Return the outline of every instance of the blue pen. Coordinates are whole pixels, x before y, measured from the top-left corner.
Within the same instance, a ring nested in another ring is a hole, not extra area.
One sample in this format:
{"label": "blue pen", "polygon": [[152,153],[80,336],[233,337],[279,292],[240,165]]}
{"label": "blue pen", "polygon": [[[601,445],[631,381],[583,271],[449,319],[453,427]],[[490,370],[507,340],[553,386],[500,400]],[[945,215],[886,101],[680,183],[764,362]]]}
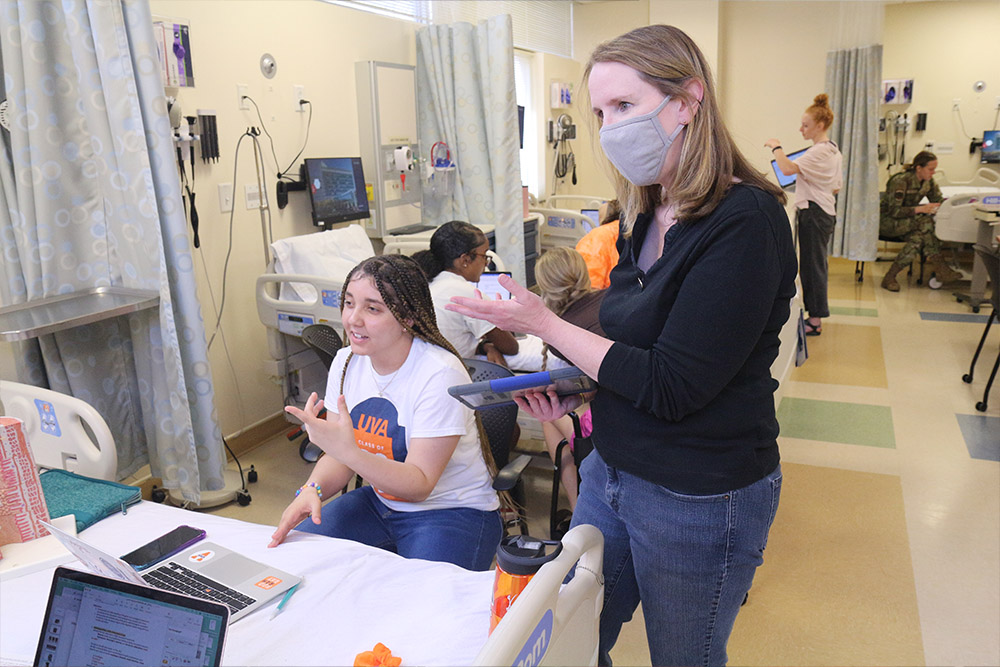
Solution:
{"label": "blue pen", "polygon": [[269,620],[273,620],[284,608],[292,596],[304,582],[304,577],[299,582],[288,590],[276,607]]}

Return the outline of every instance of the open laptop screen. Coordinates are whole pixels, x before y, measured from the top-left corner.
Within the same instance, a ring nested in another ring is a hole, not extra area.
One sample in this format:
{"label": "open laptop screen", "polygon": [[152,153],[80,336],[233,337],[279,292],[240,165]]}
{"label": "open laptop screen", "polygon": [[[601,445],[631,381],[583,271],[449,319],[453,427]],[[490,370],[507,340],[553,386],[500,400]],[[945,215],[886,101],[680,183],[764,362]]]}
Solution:
{"label": "open laptop screen", "polygon": [[55,572],[34,661],[34,665],[184,665],[214,667],[220,666],[229,611],[224,605],[60,567]]}

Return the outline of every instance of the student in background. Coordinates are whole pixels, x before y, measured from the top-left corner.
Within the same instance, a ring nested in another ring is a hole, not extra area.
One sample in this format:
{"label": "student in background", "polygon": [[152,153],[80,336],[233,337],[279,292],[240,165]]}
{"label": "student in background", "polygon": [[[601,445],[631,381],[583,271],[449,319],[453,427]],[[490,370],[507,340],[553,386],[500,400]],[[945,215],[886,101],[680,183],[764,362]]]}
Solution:
{"label": "student in background", "polygon": [[[498,499],[491,482],[497,470],[478,415],[448,394],[448,387],[471,381],[462,360],[436,326],[432,301],[424,273],[412,258],[395,255],[368,258],[348,273],[340,307],[349,346],[339,350],[331,366],[325,400],[319,401],[313,392],[303,410],[289,405],[285,410],[302,421],[311,441],[324,451],[309,477],[286,508],[268,546],[273,548],[284,541],[291,528],[351,540],[396,552],[404,557],[449,562],[471,570],[488,570],[503,532]],[[371,483],[321,505],[323,500],[345,486],[356,473]],[[320,414],[324,405],[329,409],[325,417]]]}
{"label": "student in background", "polygon": [[472,358],[480,349],[490,361],[507,366],[504,356],[517,354],[519,347],[518,342],[510,332],[493,327],[485,322],[446,310],[443,306],[454,296],[472,296],[476,293],[474,283],[478,282],[487,265],[488,240],[480,229],[467,222],[451,221],[440,226],[431,237],[430,249],[415,253],[414,258],[427,275],[440,331],[463,358]]}
{"label": "student in background", "polygon": [[599,290],[607,288],[610,283],[609,274],[619,260],[619,255],[616,245],[619,235],[619,229],[620,207],[617,198],[602,204],[600,211],[600,225],[586,234],[576,245],[576,250],[583,256],[589,272],[591,287]]}
{"label": "student in background", "polygon": [[[555,247],[543,254],[536,263],[535,276],[542,300],[546,307],[564,320],[603,337],[604,333],[599,321],[599,311],[606,291],[593,289],[587,265],[579,252],[568,247]],[[574,435],[572,422],[569,416],[564,416],[550,422],[542,422],[544,439],[551,458],[555,463],[556,450],[560,441],[566,439],[570,446],[564,449],[562,455],[561,480],[567,495],[571,510],[576,507],[577,491],[577,471],[572,452]],[[571,365],[559,351],[545,344],[543,351],[543,370]],[[581,421],[582,436],[588,436],[592,429],[589,407],[577,411]]]}
{"label": "student in background", "polygon": [[[573,325],[547,310],[540,298],[506,277],[499,279],[515,299],[490,301],[456,297],[448,308],[487,319],[497,326],[537,334],[600,384],[592,404],[594,450],[581,465],[581,486],[572,523],[596,525],[604,535],[604,603],[600,620],[599,664],[610,664],[610,650],[641,600],[652,665],[725,665],[728,638],[763,554],[780,495],[781,479],[771,367],[794,292],[797,263],[782,191],[749,165],[724,125],[709,66],[700,50],[686,34],[671,25],[641,27],[597,46],[584,71],[604,153],[613,165],[617,198],[622,203],[621,256],[601,307],[600,322],[607,339]],[[530,391],[517,401],[522,410],[546,422],[580,406],[580,399]]]}
{"label": "student in background", "polygon": [[830,316],[828,300],[828,248],[836,223],[836,206],[835,195],[842,187],[842,156],[836,144],[828,138],[828,131],[834,119],[827,94],[818,94],[803,115],[799,130],[803,138],[814,144],[794,162],[787,157],[778,138],[769,139],[765,144],[770,149],[781,172],[787,176],[797,174],[795,196],[799,249],[799,272],[803,289],[803,302],[809,318],[805,322],[806,335],[820,335],[822,331],[822,319]]}
{"label": "student in background", "polygon": [[[960,280],[962,275],[948,267],[941,255],[941,241],[936,237],[934,215],[944,198],[933,177],[938,163],[936,155],[928,151],[921,151],[915,155],[911,163],[889,178],[880,207],[880,236],[904,239],[905,244],[884,276],[881,286],[891,292],[901,291],[895,276],[923,253],[932,271],[943,284]],[[926,198],[928,203],[919,203]]]}

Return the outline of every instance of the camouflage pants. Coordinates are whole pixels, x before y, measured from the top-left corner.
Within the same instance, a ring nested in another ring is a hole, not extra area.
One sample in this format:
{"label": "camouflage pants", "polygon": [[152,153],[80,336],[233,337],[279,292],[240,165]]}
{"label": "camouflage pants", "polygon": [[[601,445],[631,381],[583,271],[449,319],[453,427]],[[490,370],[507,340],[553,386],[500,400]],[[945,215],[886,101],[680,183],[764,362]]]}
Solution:
{"label": "camouflage pants", "polygon": [[898,219],[894,218],[880,218],[880,236],[899,240],[906,243],[895,259],[896,264],[903,266],[910,264],[919,257],[922,250],[925,257],[941,253],[941,243],[934,233],[934,217],[927,214],[918,214],[911,218]]}

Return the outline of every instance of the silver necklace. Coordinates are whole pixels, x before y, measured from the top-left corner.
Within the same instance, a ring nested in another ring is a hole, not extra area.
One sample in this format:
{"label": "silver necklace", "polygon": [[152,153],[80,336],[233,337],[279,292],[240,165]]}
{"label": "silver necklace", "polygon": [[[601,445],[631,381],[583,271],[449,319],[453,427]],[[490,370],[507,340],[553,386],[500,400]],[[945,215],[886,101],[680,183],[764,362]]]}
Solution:
{"label": "silver necklace", "polygon": [[370,363],[369,367],[372,377],[374,385],[375,384],[379,397],[384,397],[384,393],[395,378],[397,376],[400,369],[396,370],[385,385],[380,385],[378,381],[378,376],[374,370],[374,366]]}

